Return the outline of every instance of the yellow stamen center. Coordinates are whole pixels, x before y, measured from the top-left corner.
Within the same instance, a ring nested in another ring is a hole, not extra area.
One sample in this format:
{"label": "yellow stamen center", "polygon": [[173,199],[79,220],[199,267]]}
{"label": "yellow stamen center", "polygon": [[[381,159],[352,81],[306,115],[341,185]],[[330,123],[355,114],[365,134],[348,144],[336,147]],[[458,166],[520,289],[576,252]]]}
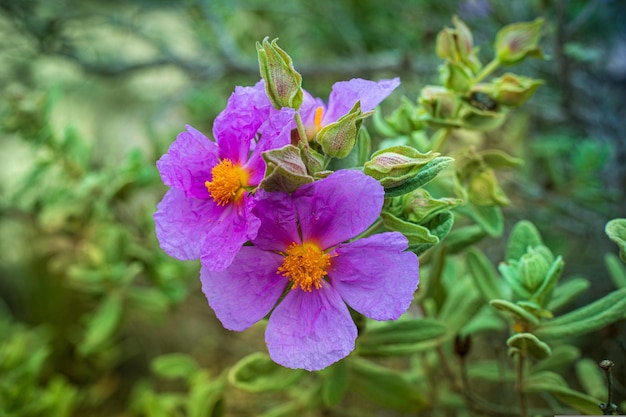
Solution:
{"label": "yellow stamen center", "polygon": [[206,181],[205,184],[210,195],[219,206],[224,206],[233,201],[239,201],[242,197],[245,191],[244,187],[248,185],[249,175],[245,169],[237,165],[233,165],[231,159],[225,158],[218,163],[212,170],[212,181]]}
{"label": "yellow stamen center", "polygon": [[319,105],[316,109],[315,113],[314,122],[316,130],[316,132],[320,132],[319,131],[322,127],[323,107]]}
{"label": "yellow stamen center", "polygon": [[287,248],[285,252],[286,255],[282,264],[276,272],[288,278],[292,281],[292,290],[299,286],[303,291],[311,292],[313,288],[318,289],[322,288],[323,280],[327,273],[327,269],[330,265],[330,261],[331,255],[323,252],[317,245],[310,243],[301,244],[295,243],[291,243]]}

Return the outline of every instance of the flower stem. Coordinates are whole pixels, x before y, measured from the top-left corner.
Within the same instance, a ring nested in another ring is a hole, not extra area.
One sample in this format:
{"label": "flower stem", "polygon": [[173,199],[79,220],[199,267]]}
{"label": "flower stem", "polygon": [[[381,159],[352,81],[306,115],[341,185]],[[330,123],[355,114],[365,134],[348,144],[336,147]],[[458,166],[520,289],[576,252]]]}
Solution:
{"label": "flower stem", "polygon": [[524,367],[524,356],[520,354],[518,355],[517,372],[517,389],[519,402],[520,412],[520,417],[527,417],[528,413],[526,397],[523,389]]}
{"label": "flower stem", "polygon": [[495,58],[485,66],[479,74],[473,80],[476,84],[484,79],[499,67],[500,63],[498,59],[496,58]]}
{"label": "flower stem", "polygon": [[304,147],[308,149],[309,146],[308,141],[305,130],[299,111],[296,111],[295,116],[295,120],[297,127],[298,134],[300,138],[300,141],[303,143]]}
{"label": "flower stem", "polygon": [[607,379],[607,404],[600,404],[600,408],[603,412],[604,415],[611,415],[617,410],[617,406],[612,402],[612,376],[611,369],[614,365],[614,362],[607,360],[602,360],[599,365],[604,371]]}

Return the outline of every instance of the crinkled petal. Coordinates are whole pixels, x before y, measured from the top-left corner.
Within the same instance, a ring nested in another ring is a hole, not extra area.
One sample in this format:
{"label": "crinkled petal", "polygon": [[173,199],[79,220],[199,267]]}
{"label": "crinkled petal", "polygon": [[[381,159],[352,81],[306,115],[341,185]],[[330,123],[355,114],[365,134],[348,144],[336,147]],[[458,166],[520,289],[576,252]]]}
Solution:
{"label": "crinkled petal", "polygon": [[210,305],[225,328],[236,331],[241,331],[249,327],[267,315],[276,304],[289,280],[276,272],[283,260],[283,256],[270,252],[246,245],[239,251],[230,267],[221,272],[213,271],[203,267],[201,273],[202,289],[207,298]]}
{"label": "crinkled petal", "polygon": [[181,260],[191,260],[200,258],[204,241],[212,233],[213,225],[209,222],[210,218],[215,217],[218,213],[218,209],[212,200],[203,200],[192,197],[186,197],[183,191],[176,189],[170,189],[158,205],[154,217],[157,237],[161,247],[167,254]]}
{"label": "crinkled petal", "polygon": [[347,356],[354,348],[357,330],[348,310],[338,293],[327,283],[319,289],[308,292],[298,289],[291,290],[271,314],[266,331],[266,341],[270,356],[276,363],[291,368],[301,368],[311,371],[322,369]]}
{"label": "crinkled petal", "polygon": [[325,249],[350,239],[364,231],[379,217],[384,201],[384,189],[376,180],[359,171],[353,170],[340,170],[323,179],[303,186],[293,193],[293,199],[298,215],[303,241],[312,240],[316,241]]}
{"label": "crinkled petal", "polygon": [[400,82],[399,78],[382,80],[377,82],[356,78],[349,81],[336,82],[333,86],[329,98],[327,111],[323,118],[324,125],[337,121],[339,118],[348,113],[358,100],[360,100],[361,110],[365,112],[372,110],[394,91],[393,90],[399,86]]}
{"label": "crinkled petal", "polygon": [[294,206],[291,196],[285,193],[279,192],[267,192],[260,189],[255,196],[256,201],[255,206],[252,212],[259,219],[261,224],[256,237],[252,242],[255,246],[265,250],[272,250],[283,251],[292,243],[301,241],[298,233],[296,212]]}
{"label": "crinkled petal", "polygon": [[419,281],[419,264],[417,256],[413,253],[405,251],[408,245],[408,240],[399,232],[388,232],[357,240],[350,243],[338,246],[335,250],[336,256],[331,258],[331,265],[328,271],[330,282],[348,305],[365,316],[378,320],[394,320],[398,318],[407,310],[411,303]]}
{"label": "crinkled petal", "polygon": [[260,127],[269,117],[272,106],[265,92],[264,84],[261,80],[253,87],[237,87],[230,97],[226,107],[216,118],[214,122],[213,133],[219,146],[219,155],[220,159],[228,158],[233,162],[241,165],[246,162],[249,154],[251,142]]}
{"label": "crinkled petal", "polygon": [[252,212],[255,200],[246,195],[243,202],[236,205],[230,204],[223,208],[219,216],[215,216],[209,219],[209,223],[213,225],[209,233],[205,235],[202,247],[201,260],[204,267],[211,270],[221,271],[228,267],[245,242],[255,238],[260,225],[260,221]]}
{"label": "crinkled petal", "polygon": [[291,142],[291,129],[295,128],[294,115],[294,110],[289,108],[284,108],[270,116],[268,120],[262,125],[259,131],[260,138],[245,166],[250,174],[249,185],[258,185],[265,175],[265,163],[260,152],[283,147]]}
{"label": "crinkled petal", "polygon": [[186,126],[186,131],[180,133],[170,147],[167,153],[160,158],[156,164],[165,185],[184,191],[186,197],[194,196],[198,198],[211,198],[204,183],[212,178],[211,171],[218,161],[218,149],[216,144],[210,140],[202,133],[190,126]]}

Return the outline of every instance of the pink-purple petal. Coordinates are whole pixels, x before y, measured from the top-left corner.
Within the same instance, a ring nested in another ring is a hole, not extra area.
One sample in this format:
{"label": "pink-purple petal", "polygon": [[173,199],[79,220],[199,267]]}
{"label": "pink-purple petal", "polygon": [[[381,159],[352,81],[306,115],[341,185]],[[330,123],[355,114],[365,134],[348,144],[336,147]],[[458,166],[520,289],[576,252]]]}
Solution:
{"label": "pink-purple petal", "polygon": [[337,247],[334,252],[337,256],[331,258],[331,265],[328,271],[330,282],[348,305],[365,316],[378,320],[394,320],[398,318],[407,310],[411,303],[419,281],[419,264],[417,256],[413,253],[405,251],[408,245],[407,238],[397,232],[388,232],[357,240]]}
{"label": "pink-purple petal", "polygon": [[338,293],[327,283],[321,289],[310,292],[303,291],[299,288],[289,291],[284,299],[271,314],[266,331],[266,341],[270,356],[276,363],[291,368],[301,368],[311,371],[322,369],[347,356],[354,348],[357,330],[348,310]]}
{"label": "pink-purple petal", "polygon": [[376,180],[359,171],[353,170],[339,170],[324,179],[303,186],[293,193],[293,198],[299,220],[303,241],[314,240],[325,249],[355,237],[367,229],[379,216],[384,202],[384,189]]}
{"label": "pink-purple petal", "polygon": [[252,213],[259,219],[261,224],[256,237],[252,243],[257,247],[264,250],[270,250],[283,251],[292,243],[300,241],[298,230],[296,213],[291,196],[285,193],[279,192],[270,192],[260,189],[255,196],[255,205]]}
{"label": "pink-purple petal", "polygon": [[226,107],[214,120],[213,133],[219,146],[219,159],[229,158],[233,163],[242,164],[247,161],[251,143],[260,127],[269,116],[272,110],[272,106],[265,93],[263,81],[259,81],[254,87],[237,87],[230,97]]}
{"label": "pink-purple petal", "polygon": [[329,98],[327,111],[323,118],[323,123],[328,124],[336,121],[342,116],[348,113],[357,101],[360,100],[361,111],[366,112],[372,110],[395,90],[399,86],[400,82],[399,78],[382,80],[377,82],[356,78],[349,81],[336,82],[333,86]]}
{"label": "pink-purple petal", "polygon": [[212,271],[204,266],[201,270],[201,276],[202,290],[206,296],[210,305],[225,328],[236,331],[244,330],[260,320],[267,315],[276,304],[288,283],[286,278],[277,273],[277,268],[282,264],[283,256],[246,245],[239,251],[230,267],[223,271]]}
{"label": "pink-purple petal", "polygon": [[238,204],[231,204],[221,207],[222,211],[208,220],[212,227],[205,237],[202,247],[201,259],[203,266],[208,269],[221,271],[228,267],[237,253],[246,242],[256,237],[260,224],[260,220],[251,213],[255,201],[246,195],[243,202]]}
{"label": "pink-purple petal", "polygon": [[194,196],[198,198],[210,198],[204,182],[211,179],[211,171],[218,161],[218,150],[217,145],[200,132],[188,125],[187,130],[179,134],[166,153],[157,162],[157,167],[165,185],[184,191],[186,196]]}
{"label": "pink-purple petal", "polygon": [[213,225],[208,221],[210,217],[215,216],[218,209],[212,200],[202,200],[192,197],[186,197],[183,191],[176,189],[170,189],[157,206],[157,210],[154,215],[156,234],[162,249],[171,256],[181,260],[191,260],[198,259],[202,253],[202,249],[206,236],[210,235]]}

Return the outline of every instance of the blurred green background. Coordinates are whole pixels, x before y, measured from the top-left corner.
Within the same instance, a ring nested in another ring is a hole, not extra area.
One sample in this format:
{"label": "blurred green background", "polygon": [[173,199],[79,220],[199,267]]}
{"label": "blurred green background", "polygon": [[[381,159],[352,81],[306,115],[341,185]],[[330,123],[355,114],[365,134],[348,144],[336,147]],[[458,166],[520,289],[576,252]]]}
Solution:
{"label": "blurred green background", "polygon": [[[514,1],[322,0],[318,1],[234,0],[198,1],[0,0],[0,399],[0,416],[64,416],[205,415],[202,410],[221,410],[228,416],[255,415],[281,399],[226,389],[224,403],[210,393],[223,387],[222,372],[244,355],[264,349],[262,325],[238,334],[223,329],[206,303],[198,281],[199,262],[179,262],[162,253],[155,238],[152,214],[167,188],[161,182],[154,164],[187,123],[210,135],[212,123],[236,85],[252,85],[259,80],[255,44],[266,36],[278,38],[303,76],[303,88],[325,100],[334,82],[355,77],[373,79],[400,77],[403,85],[381,106],[385,115],[404,95],[414,101],[424,85],[437,82],[436,34],[457,14],[473,30],[475,43],[487,57],[494,34],[505,24],[543,16],[547,21],[541,45],[549,59],[526,61],[516,72],[547,81],[534,97],[497,130],[482,139],[527,161],[523,169],[507,172],[501,181],[513,204],[504,209],[508,228],[521,218],[533,221],[554,251],[564,256],[567,274],[585,276],[594,282],[583,303],[613,289],[604,265],[604,253],[617,251],[602,230],[609,219],[626,216],[626,142],[623,131],[626,107],[626,3],[615,0]],[[623,323],[579,342],[589,356],[600,359],[607,355],[624,357],[625,330]],[[495,261],[502,259],[502,241],[490,239],[482,247]],[[155,357],[173,352],[188,355],[178,361],[153,362]],[[157,394],[170,408],[151,409]],[[185,397],[187,414],[174,413]],[[626,385],[626,371],[617,380]]]}

